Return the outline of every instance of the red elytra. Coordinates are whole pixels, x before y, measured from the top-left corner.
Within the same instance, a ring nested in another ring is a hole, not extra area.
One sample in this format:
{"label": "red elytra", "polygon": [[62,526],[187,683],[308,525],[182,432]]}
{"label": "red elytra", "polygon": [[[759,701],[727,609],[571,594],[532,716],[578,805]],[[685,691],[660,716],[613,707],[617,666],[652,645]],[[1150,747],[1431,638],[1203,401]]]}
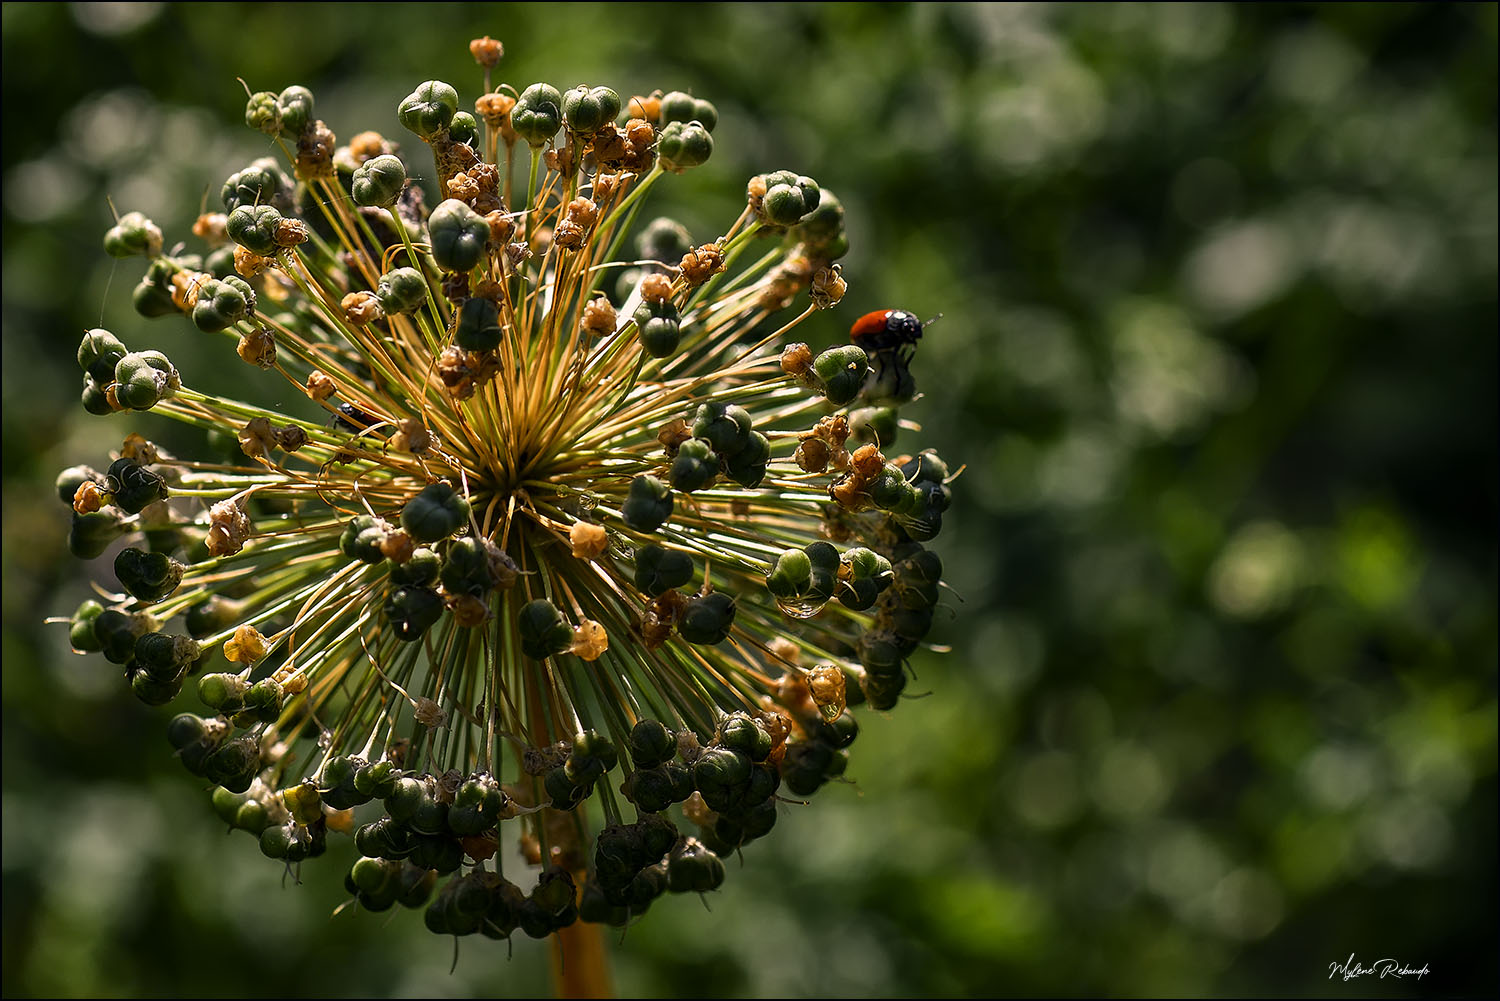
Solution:
{"label": "red elytra", "polygon": [[922,337],[923,323],[910,311],[895,309],[871,311],[855,321],[850,330],[850,341],[870,351],[881,351],[914,344]]}

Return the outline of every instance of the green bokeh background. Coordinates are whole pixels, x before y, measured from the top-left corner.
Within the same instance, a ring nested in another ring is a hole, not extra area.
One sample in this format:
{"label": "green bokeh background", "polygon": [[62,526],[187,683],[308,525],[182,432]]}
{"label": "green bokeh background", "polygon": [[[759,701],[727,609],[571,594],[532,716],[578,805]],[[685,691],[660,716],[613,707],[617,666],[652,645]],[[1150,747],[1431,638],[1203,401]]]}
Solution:
{"label": "green bokeh background", "polygon": [[[267,150],[240,122],[245,91],[306,84],[341,140],[366,127],[397,135],[394,106],[418,81],[441,77],[472,101],[480,82],[465,42],[487,32],[507,44],[500,80],[692,90],[720,108],[714,159],[653,196],[705,239],[732,220],[750,173],[791,166],[837,191],[849,211],[848,298],[803,329],[831,344],[862,311],[893,306],[942,316],[917,353],[922,439],[965,468],[940,540],[952,590],[934,637],[953,652],[916,657],[910,697],[891,715],[865,715],[851,777],[783,815],[707,902],[671,898],[612,944],[622,995],[809,996],[1160,994],[1492,995],[1496,989],[1496,5],[327,5],[4,4],[4,307],[3,986],[6,996],[506,996],[546,991],[545,946],[465,940],[458,959],[411,914],[339,913],[347,842],[294,885],[244,837],[225,838],[202,793],[169,757],[160,711],[131,700],[112,667],[68,653],[64,629],[40,621],[76,607],[89,572],[65,553],[67,514],[50,485],[62,466],[100,460],[131,429],[192,452],[167,422],[91,419],[77,403],[76,338],[102,321],[130,344],[161,346],[197,388],[253,395],[252,372],[176,320],[146,324],[128,306],[139,269],[101,254],[109,205],[146,211],[175,242],[227,174]],[[1350,956],[1429,966],[1422,980],[1329,979],[1329,964]]]}

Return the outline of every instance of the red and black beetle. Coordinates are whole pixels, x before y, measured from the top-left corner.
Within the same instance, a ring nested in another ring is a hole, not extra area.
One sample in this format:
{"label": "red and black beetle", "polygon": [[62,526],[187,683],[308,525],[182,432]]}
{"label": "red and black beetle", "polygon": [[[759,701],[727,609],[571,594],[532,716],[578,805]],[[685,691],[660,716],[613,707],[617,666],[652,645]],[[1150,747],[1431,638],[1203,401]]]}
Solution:
{"label": "red and black beetle", "polygon": [[924,324],[911,312],[898,309],[871,311],[855,321],[850,330],[850,341],[872,353],[915,344],[922,336]]}

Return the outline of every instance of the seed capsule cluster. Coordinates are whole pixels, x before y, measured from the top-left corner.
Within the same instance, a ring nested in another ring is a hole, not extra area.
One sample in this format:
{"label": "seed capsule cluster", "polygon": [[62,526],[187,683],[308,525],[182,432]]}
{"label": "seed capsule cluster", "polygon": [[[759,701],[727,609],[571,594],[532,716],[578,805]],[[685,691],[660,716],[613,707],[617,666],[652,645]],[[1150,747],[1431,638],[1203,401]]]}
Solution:
{"label": "seed capsule cluster", "polygon": [[[158,351],[133,351],[104,328],[87,332],[78,351],[85,409],[100,416],[148,409],[207,431],[217,453],[180,459],[131,434],[103,472],[77,465],[58,477],[58,497],[71,507],[70,549],[81,558],[109,557],[116,588],[69,619],[71,645],[122,667],[133,693],[152,706],[195,695],[200,704],[167,723],[168,743],[189,773],[213,785],[212,809],[269,857],[294,866],[325,853],[329,836],[352,836],[360,853],[345,886],[361,908],[424,907],[426,927],[442,935],[545,936],[579,919],[623,925],[665,893],[711,892],[726,878],[722,859],[771,832],[781,812],[846,773],[859,704],[892,709],[940,601],[941,560],[928,548],[950,499],[949,470],[931,451],[886,457],[913,389],[910,352],[848,344],[817,352],[787,334],[846,291],[835,260],[848,248],[839,201],[809,177],[781,169],[755,176],[722,234],[700,243],[672,219],[636,219],[653,188],[711,158],[718,110],[690,93],[620,96],[605,86],[488,86],[504,50],[488,37],[471,46],[487,81],[471,116],[446,82],[423,81],[396,109],[405,143],[364,131],[342,146],[305,87],[251,95],[245,119],[280,149],[226,179],[218,212],[199,218],[205,253],[165,252],[161,231],[138,213],[125,214],[104,239],[108,253],[147,261],[132,301],[140,314],[188,324],[252,377],[283,383],[288,404],[272,410],[201,392]],[[434,178],[434,206],[411,178]],[[907,381],[891,389],[893,361]]]}

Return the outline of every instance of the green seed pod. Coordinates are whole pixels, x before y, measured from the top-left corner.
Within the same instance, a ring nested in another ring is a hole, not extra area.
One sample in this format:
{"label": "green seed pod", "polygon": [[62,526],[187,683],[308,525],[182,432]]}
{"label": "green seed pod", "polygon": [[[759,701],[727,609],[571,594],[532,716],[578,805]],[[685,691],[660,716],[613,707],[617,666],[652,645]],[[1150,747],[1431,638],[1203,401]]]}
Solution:
{"label": "green seed pod", "polygon": [[922,452],[903,466],[903,472],[914,482],[923,482],[941,484],[949,478],[949,471],[946,462],[940,458],[936,452],[930,449]]}
{"label": "green seed pod", "polygon": [[689,493],[710,486],[718,476],[720,461],[711,444],[703,439],[693,438],[681,444],[671,467],[670,476],[673,488]]}
{"label": "green seed pod", "polygon": [[765,800],[746,812],[742,820],[744,842],[766,836],[773,828],[777,819],[778,813],[775,801]]}
{"label": "green seed pod", "polygon": [[383,606],[383,613],[394,629],[398,638],[407,642],[415,642],[441,618],[444,608],[443,600],[435,591],[420,587],[398,587],[391,592]]}
{"label": "green seed pod", "polygon": [[554,809],[565,810],[573,809],[585,800],[593,787],[576,785],[569,778],[563,766],[559,766],[547,772],[544,782],[544,788],[550,798],[550,804]]}
{"label": "green seed pod", "polygon": [[143,613],[127,613],[107,608],[94,617],[94,633],[100,644],[100,650],[111,663],[126,664],[134,657],[136,639],[140,636],[157,628],[155,620]]}
{"label": "green seed pod", "polygon": [[856,644],[856,653],[860,662],[871,675],[891,676],[902,674],[902,658],[898,646],[888,634],[878,630],[873,630],[862,634]]}
{"label": "green seed pod", "polygon": [[473,114],[463,111],[457,111],[449,124],[449,137],[451,141],[468,145],[472,148],[477,148],[480,134],[478,123]]}
{"label": "green seed pod", "polygon": [[831,722],[819,721],[816,730],[818,740],[826,743],[835,749],[843,749],[849,747],[857,737],[859,730],[859,723],[847,709]]}
{"label": "green seed pod", "polygon": [[428,794],[425,785],[416,778],[408,776],[397,779],[392,791],[383,798],[383,806],[390,819],[396,823],[405,824],[414,816]]}
{"label": "green seed pod", "polygon": [[106,416],[115,412],[114,406],[110,403],[109,398],[104,388],[88,376],[84,376],[84,384],[81,394],[81,401],[84,407],[85,411],[95,416]]}
{"label": "green seed pod", "polygon": [[232,820],[232,824],[234,828],[247,831],[258,837],[270,823],[270,817],[269,812],[264,804],[254,799],[247,799],[236,812]]}
{"label": "green seed pod", "polygon": [[738,405],[707,402],[698,406],[691,427],[693,437],[706,440],[721,457],[728,459],[744,449],[749,444],[753,421],[747,411]]}
{"label": "green seed pod", "polygon": [[759,487],[765,477],[770,459],[771,450],[768,438],[760,432],[751,431],[745,447],[726,462],[726,470],[731,479],[744,488],[751,489]]}
{"label": "green seed pod", "polygon": [[612,740],[606,735],[594,730],[586,730],[576,736],[570,758],[585,758],[598,761],[605,772],[612,769],[618,764],[618,752]]}
{"label": "green seed pod", "polygon": [[118,384],[115,392],[120,404],[138,410],[148,410],[162,400],[173,396],[181,386],[180,374],[160,351],[150,350],[136,353],[128,353],[116,363],[115,379]]}
{"label": "green seed pod", "polygon": [[734,598],[726,592],[719,591],[696,597],[688,602],[677,624],[679,634],[688,642],[700,645],[715,645],[729,636],[736,610]]}
{"label": "green seed pod", "polygon": [[703,752],[693,766],[693,776],[696,787],[712,808],[716,808],[709,797],[725,793],[747,782],[750,776],[752,764],[749,754],[725,747],[711,748]]}
{"label": "green seed pod", "polygon": [[786,599],[797,598],[810,592],[812,584],[812,563],[805,551],[793,549],[788,549],[782,553],[766,580],[767,589],[775,597]]}
{"label": "green seed pod", "polygon": [[450,595],[469,594],[481,597],[500,584],[496,571],[498,561],[503,558],[508,559],[491,541],[466,536],[450,544],[442,565],[441,580],[444,588]]}
{"label": "green seed pod", "polygon": [[285,699],[284,687],[275,678],[266,678],[253,684],[244,696],[244,709],[240,715],[250,717],[247,722],[241,724],[239,715],[235,718],[237,725],[249,725],[255,722],[274,723],[279,719]]}
{"label": "green seed pod", "polygon": [[456,89],[442,81],[430,80],[421,84],[398,105],[398,118],[403,126],[428,142],[440,132],[448,128],[458,108],[458,95]]}
{"label": "green seed pod", "polygon": [[226,213],[232,213],[241,206],[272,206],[290,211],[292,182],[281,170],[273,158],[264,157],[230,176],[221,189],[221,199]]}
{"label": "green seed pod", "polygon": [[850,549],[842,559],[850,569],[849,578],[841,581],[842,585],[838,592],[838,598],[847,607],[857,610],[864,610],[873,606],[879,595],[892,581],[894,576],[887,558],[863,548]]}
{"label": "green seed pod", "polygon": [[235,247],[231,244],[225,244],[215,249],[208,254],[204,262],[204,269],[220,280],[230,277],[238,277],[234,265]]}
{"label": "green seed pod", "polygon": [[845,227],[845,212],[840,200],[828,188],[822,188],[816,208],[801,219],[791,231],[791,239],[801,243],[811,256],[829,261],[837,260],[847,253],[848,243]]}
{"label": "green seed pod", "polygon": [[[355,831],[354,840],[356,850],[366,857],[390,859],[399,859],[408,856],[414,844],[410,839],[408,831],[386,816],[374,822],[363,825]],[[391,843],[394,839],[402,842],[399,847]]]}
{"label": "green seed pod", "polygon": [[133,661],[136,666],[158,679],[179,677],[198,660],[202,653],[199,643],[189,637],[159,632],[148,632],[138,637],[133,650]]}
{"label": "green seed pod", "polygon": [[416,810],[406,823],[419,834],[430,836],[447,835],[447,817],[449,810],[448,804],[437,799],[429,793],[423,797]]}
{"label": "green seed pod", "polygon": [[826,771],[833,759],[834,749],[820,741],[797,741],[786,745],[786,750],[780,765],[781,776],[789,791],[797,796],[809,796],[826,782]]}
{"label": "green seed pod", "polygon": [[170,720],[167,727],[167,735],[170,745],[176,750],[181,751],[191,746],[202,742],[209,738],[211,729],[208,721],[192,713],[182,713]]}
{"label": "green seed pod", "polygon": [[77,359],[80,366],[88,376],[102,384],[113,381],[116,365],[128,353],[122,342],[109,331],[101,328],[94,328],[85,333],[77,352]]}
{"label": "green seed pod", "polygon": [[698,122],[671,122],[658,132],[657,151],[664,168],[678,173],[706,162],[713,153],[713,141],[708,129]]}
{"label": "green seed pod", "polygon": [[635,550],[635,569],[634,580],[640,591],[654,598],[668,590],[687,585],[694,575],[694,565],[690,554],[677,550],[670,550],[655,544],[649,544]]}
{"label": "green seed pod", "polygon": [[825,350],[814,359],[813,370],[823,384],[824,394],[832,405],[841,406],[853,400],[858,394],[868,370],[868,358],[863,349],[856,345],[842,345]]}
{"label": "green seed pod", "polygon": [[668,887],[673,893],[690,892],[709,892],[721,886],[726,873],[722,861],[696,838],[685,838],[673,849],[667,867]]}
{"label": "green seed pod", "polygon": [[135,670],[127,674],[133,693],[143,704],[154,706],[165,705],[181,693],[182,685],[182,676],[162,678],[143,671]]}
{"label": "green seed pod", "polygon": [[676,305],[670,299],[662,302],[643,302],[636,310],[634,318],[644,350],[653,357],[660,358],[668,357],[676,351],[681,339],[680,319]]}
{"label": "green seed pod", "polygon": [[540,659],[564,652],[572,645],[572,629],[556,606],[546,599],[536,599],[523,606],[518,614],[518,624],[523,652],[529,657]]}
{"label": "green seed pod", "polygon": [[548,914],[559,918],[573,906],[577,896],[576,885],[571,875],[563,869],[549,869],[541,874],[530,898]]}
{"label": "green seed pod", "polygon": [[230,238],[253,253],[265,257],[275,256],[280,249],[275,239],[283,220],[282,213],[272,206],[265,204],[241,204],[229,213],[226,226]]}
{"label": "green seed pod", "polygon": [[774,226],[794,226],[817,208],[820,198],[820,191],[816,181],[809,177],[797,175],[790,171],[781,170],[762,175],[766,190],[761,203],[761,214],[765,221]]}
{"label": "green seed pod", "polygon": [[492,350],[498,346],[503,336],[503,331],[500,325],[498,306],[494,301],[487,298],[476,297],[465,300],[459,308],[454,340],[457,345],[467,351],[480,352]]}
{"label": "green seed pod", "polygon": [[420,307],[426,300],[428,289],[426,282],[419,271],[410,267],[394,268],[380,277],[375,292],[387,316],[411,312]]}
{"label": "green seed pod", "polygon": [[241,793],[248,789],[260,767],[260,756],[259,743],[255,737],[247,734],[227,741],[207,756],[203,764],[204,777],[234,792]]}
{"label": "green seed pod", "polygon": [[359,770],[366,764],[363,759],[350,756],[336,756],[326,763],[321,774],[319,788],[323,800],[332,809],[339,810],[348,809],[365,803],[372,797],[359,792],[355,786],[355,779]]}
{"label": "green seed pod", "polygon": [[184,566],[166,555],[159,553],[150,553],[134,548],[126,548],[115,557],[114,570],[121,585],[130,595],[143,602],[150,603],[160,601],[175,591],[183,576]]}
{"label": "green seed pod", "polygon": [[404,861],[398,870],[397,883],[397,901],[401,906],[411,909],[424,906],[430,897],[436,883],[437,873]]}
{"label": "green seed pod", "polygon": [[665,867],[652,866],[643,869],[631,880],[623,895],[625,904],[632,914],[640,914],[645,912],[653,901],[667,891],[667,881]]}
{"label": "green seed pod", "polygon": [[281,114],[276,95],[268,91],[253,93],[248,99],[244,116],[245,124],[249,127],[274,137],[282,132]]}
{"label": "green seed pod", "polygon": [[188,611],[185,617],[185,625],[189,635],[196,639],[200,640],[214,633],[222,631],[239,620],[242,613],[242,605],[218,595],[212,595],[208,599],[193,606]]}
{"label": "green seed pod", "polygon": [[399,587],[431,587],[437,584],[443,563],[442,558],[432,550],[424,547],[416,550],[406,563],[392,563],[389,572],[389,578],[392,584]]}
{"label": "green seed pod", "polygon": [[475,836],[494,826],[496,819],[486,816],[478,806],[455,806],[449,809],[447,816],[448,830],[457,837]]}
{"label": "green seed pod", "polygon": [[428,219],[428,227],[434,260],[446,272],[465,273],[474,269],[483,260],[490,231],[488,222],[464,202],[454,199],[446,199],[435,208]]}
{"label": "green seed pod", "polygon": [[841,559],[850,566],[855,579],[878,579],[888,584],[893,577],[892,567],[887,558],[867,548],[858,547],[849,549]]}
{"label": "green seed pod", "polygon": [[516,133],[534,149],[540,148],[553,139],[562,123],[562,95],[556,88],[544,83],[536,83],[527,87],[521,94],[511,113],[511,124]]}
{"label": "green seed pod", "polygon": [[448,537],[468,523],[470,515],[470,507],[467,501],[448,484],[439,482],[427,486],[404,506],[401,516],[402,527],[412,539],[424,543],[433,543]]}
{"label": "green seed pod", "polygon": [[606,924],[616,927],[623,927],[630,919],[631,911],[623,905],[612,904],[607,898],[603,889],[595,882],[589,882],[583,888],[579,904],[579,916],[582,921],[597,924]]}
{"label": "green seed pod", "polygon": [[370,515],[358,515],[344,528],[339,541],[340,551],[345,555],[371,565],[379,564],[385,560],[385,555],[380,551],[380,546],[390,532],[390,527],[381,520]]}
{"label": "green seed pod", "polygon": [[655,476],[643,473],[632,480],[627,498],[622,507],[622,516],[626,525],[639,532],[647,533],[655,531],[670,518],[673,508],[673,496],[670,488]]}
{"label": "green seed pod", "polygon": [[80,515],[74,512],[68,538],[68,549],[76,557],[82,559],[93,559],[102,555],[112,542],[130,531],[130,526],[126,525],[118,512],[107,509]]}
{"label": "green seed pod", "polygon": [[177,314],[179,311],[172,297],[170,286],[152,277],[153,267],[132,292],[132,303],[137,313],[146,318],[155,318]]}
{"label": "green seed pod", "polygon": [[199,296],[191,315],[194,325],[206,332],[216,332],[227,328],[250,313],[253,308],[253,294],[248,300],[242,290],[227,280],[212,279],[200,285]]}
{"label": "green seed pod", "polygon": [[841,559],[836,547],[826,542],[814,542],[803,548],[811,564],[811,581],[808,593],[822,600],[827,600],[833,596],[837,585],[837,577]]}
{"label": "green seed pod", "polygon": [[222,787],[216,787],[211,794],[211,803],[216,814],[227,823],[233,826],[234,820],[240,808],[246,801],[245,794],[235,793]]}
{"label": "green seed pod", "polygon": [[277,103],[281,118],[281,134],[283,138],[296,139],[313,120],[314,96],[308,88],[298,85],[286,87],[277,97]]}
{"label": "green seed pod", "polygon": [[[774,766],[762,759],[752,770],[741,797],[741,802],[748,808],[769,800],[774,796],[781,784],[780,774]],[[770,746],[769,736],[764,744],[768,755]]]}
{"label": "green seed pod", "polygon": [[860,687],[871,707],[879,711],[887,711],[894,708],[906,683],[905,673],[898,672],[890,675],[867,674],[861,681]]}
{"label": "green seed pod", "polygon": [[263,854],[272,859],[281,860],[288,859],[294,840],[293,825],[277,825],[266,828],[260,835],[260,848]]}
{"label": "green seed pod", "polygon": [[899,518],[913,518],[921,516],[926,508],[926,496],[920,487],[907,481],[903,474],[900,478],[898,485],[899,494],[895,503],[890,509],[890,513]]}
{"label": "green seed pod", "polygon": [[205,705],[214,710],[229,713],[238,712],[243,706],[243,697],[250,687],[248,680],[236,674],[224,673],[204,674],[198,681],[198,695]]}
{"label": "green seed pod", "polygon": [[356,204],[361,206],[386,208],[394,204],[404,188],[407,177],[406,169],[399,157],[389,154],[382,154],[369,159],[354,170],[351,181],[351,196]]}
{"label": "green seed pod", "polygon": [[60,500],[66,504],[71,505],[78,489],[84,482],[91,482],[102,485],[104,477],[91,467],[83,464],[66,468],[59,473],[55,481],[55,487]]}
{"label": "green seed pod", "polygon": [[727,716],[720,722],[718,730],[718,742],[721,746],[744,753],[753,761],[763,761],[772,749],[772,739],[761,725],[742,712],[735,712]]}
{"label": "green seed pod", "polygon": [[534,900],[527,898],[517,910],[518,925],[525,934],[534,939],[540,939],[546,937],[556,930],[553,917],[545,912]]}
{"label": "green seed pod", "polygon": [[667,809],[675,801],[673,783],[670,777],[661,769],[653,767],[635,770],[628,778],[625,787],[625,794],[642,812],[653,813]]}
{"label": "green seed pod", "polygon": [[580,85],[566,92],[562,97],[561,106],[564,122],[570,132],[590,136],[615,120],[621,109],[621,101],[618,93],[607,87],[602,86],[590,88],[585,85]]}
{"label": "green seed pod", "polygon": [[103,648],[95,632],[95,621],[104,610],[98,602],[91,599],[83,602],[71,617],[69,635],[71,647],[78,652],[98,652]]}
{"label": "green seed pod", "polygon": [[643,718],[636,723],[632,729],[629,740],[630,757],[638,769],[654,767],[671,759],[676,754],[676,743],[675,734],[663,724],[655,719]]}
{"label": "green seed pod", "polygon": [[393,762],[387,759],[362,766],[355,772],[354,785],[357,792],[361,795],[382,799],[391,794],[401,774]]}
{"label": "green seed pod", "polygon": [[379,894],[389,886],[394,888],[400,863],[369,857],[362,857],[353,864],[350,871],[350,880],[362,893]]}
{"label": "green seed pod", "polygon": [[163,239],[161,231],[150,219],[140,212],[130,212],[120,218],[114,227],[108,230],[104,238],[104,249],[111,257],[124,258],[138,255],[150,258],[158,256],[161,252]]}
{"label": "green seed pod", "polygon": [[674,91],[662,96],[660,104],[660,124],[664,125],[675,122],[698,122],[707,132],[712,132],[717,123],[717,111],[715,106],[710,102],[680,91]]}

